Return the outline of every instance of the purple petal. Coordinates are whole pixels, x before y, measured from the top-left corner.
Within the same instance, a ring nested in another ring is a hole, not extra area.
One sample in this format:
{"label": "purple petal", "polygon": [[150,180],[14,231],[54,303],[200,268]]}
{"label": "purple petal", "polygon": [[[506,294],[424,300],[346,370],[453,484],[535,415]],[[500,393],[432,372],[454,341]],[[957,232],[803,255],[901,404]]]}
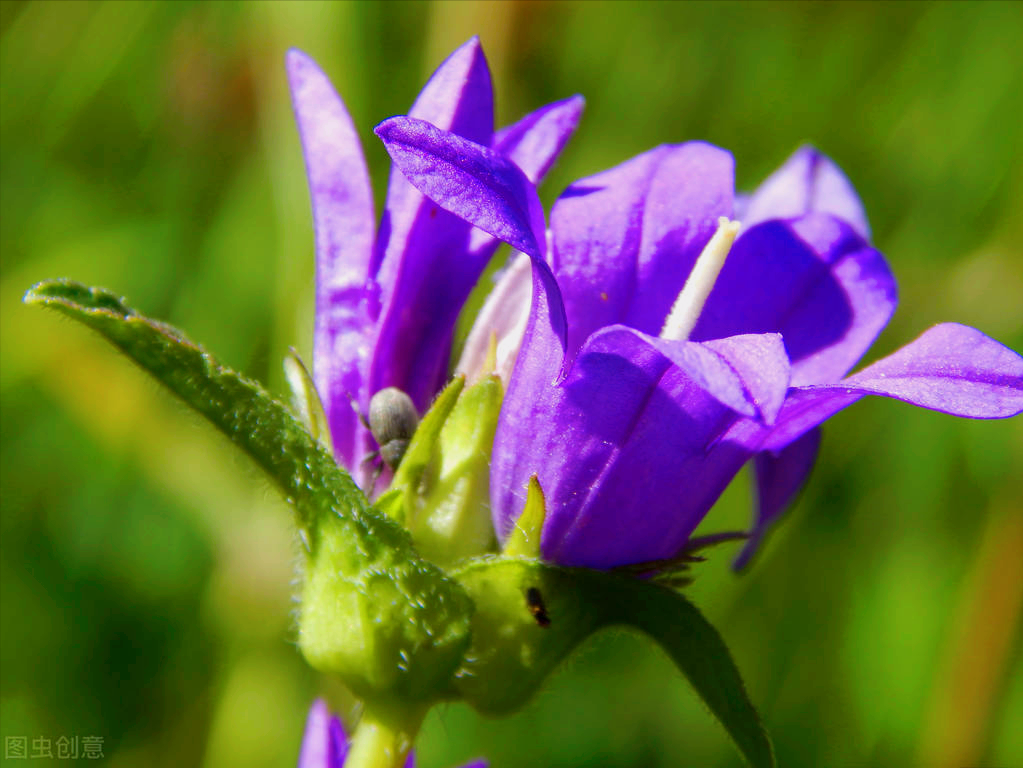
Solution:
{"label": "purple petal", "polygon": [[952,415],[973,418],[1007,418],[1023,412],[1023,356],[972,328],[954,323],[946,323],[931,328],[914,341],[887,357],[836,384],[792,389],[776,424],[763,442],[763,449],[778,450],[865,395],[881,395]]}
{"label": "purple petal", "polygon": [[829,158],[808,145],[799,149],[754,192],[749,201],[742,220],[745,227],[767,220],[791,218],[814,212],[831,214],[847,222],[860,236],[869,241],[870,229],[863,206],[848,178]]}
{"label": "purple petal", "polygon": [[534,186],[517,166],[501,154],[420,120],[397,116],[383,122],[375,129],[396,164],[413,184],[443,208],[527,254],[541,258],[546,250],[542,209]]}
{"label": "purple petal", "polygon": [[729,153],[706,144],[694,142],[681,145],[659,147],[609,170],[572,184],[556,202],[551,217],[554,248],[553,262],[564,297],[570,327],[569,350],[572,355],[594,330],[617,322],[656,336],[699,254],[716,229],[719,216],[732,214],[734,163]]}
{"label": "purple petal", "polygon": [[362,431],[347,395],[358,396],[363,389],[364,373],[368,368],[369,343],[379,308],[378,288],[369,273],[374,237],[374,221],[372,193],[358,137],[343,101],[338,96],[324,74],[308,56],[294,49],[287,53],[286,66],[305,159],[312,201],[316,246],[316,313],[314,337],[314,381],[324,404],[337,457],[350,468],[358,462],[358,436]]}
{"label": "purple petal", "polygon": [[[504,536],[521,512],[527,479],[536,472],[544,490],[548,511],[542,546],[545,557],[561,564],[602,568],[676,555],[716,498],[753,451],[743,442],[721,439],[739,417],[720,400],[729,400],[752,414],[759,407],[776,410],[786,387],[787,363],[779,337],[732,339],[713,345],[659,340],[618,325],[598,332],[585,343],[564,382],[552,381],[550,360],[530,376],[526,372],[532,346],[527,340],[504,402],[494,452],[491,477],[496,529]],[[768,369],[754,373],[748,382],[739,373],[755,372],[758,362]]]}
{"label": "purple petal", "polygon": [[337,717],[330,714],[326,702],[322,699],[318,699],[313,703],[308,716],[297,768],[342,768],[348,749],[348,742],[342,724]]}
{"label": "purple petal", "polygon": [[756,552],[769,529],[786,510],[805,484],[818,454],[821,435],[820,429],[813,429],[778,452],[761,452],[754,456],[757,502],[756,513],[750,536],[745,545],[733,564],[735,571],[744,568]]}
{"label": "purple petal", "polygon": [[750,194],[736,193],[734,197],[733,210],[733,218],[741,222],[745,221],[746,217],[746,211],[749,204]]}
{"label": "purple petal", "polygon": [[610,326],[595,333],[584,345],[584,350],[599,338],[604,345],[613,346],[620,343],[628,349],[633,343],[622,339],[626,335],[632,335],[655,349],[684,371],[693,381],[722,404],[745,416],[755,417],[767,424],[773,423],[783,403],[789,384],[789,365],[781,335],[775,334],[753,334],[720,339],[704,343],[665,340],[647,335],[623,326]]}
{"label": "purple petal", "polygon": [[522,501],[513,493],[536,471],[546,496],[547,516],[541,548],[545,558],[564,565],[601,568],[674,556],[750,452],[743,446],[724,445],[719,439],[736,417],[681,370],[638,336],[605,334],[586,342],[563,385],[549,389],[533,420],[510,421],[502,411],[505,431],[501,457],[495,445],[495,473],[508,476],[497,522],[503,534],[522,509]]}
{"label": "purple petal", "polygon": [[[450,55],[436,70],[409,111],[409,116],[424,121],[478,143],[489,146],[493,138],[493,96],[490,72],[478,38],[474,36]],[[379,279],[386,289],[390,289],[408,248],[417,246],[421,237],[431,238],[431,229],[437,229],[433,236],[450,235],[435,225],[425,227],[426,232],[412,232],[416,227],[423,228],[422,218],[432,219],[434,207],[408,181],[399,167],[393,166],[390,173],[384,220],[381,225],[381,241],[377,245],[377,258],[382,260]]]}
{"label": "purple petal", "polygon": [[697,340],[718,338],[744,333],[781,332],[792,363],[793,386],[836,382],[860,359],[891,317],[896,305],[896,284],[883,256],[863,241],[847,224],[829,215],[813,214],[793,221],[771,221],[752,227],[738,238],[707,301],[691,337]]}
{"label": "purple petal", "polygon": [[[370,374],[370,392],[392,385],[405,390],[422,411],[446,377],[453,327],[463,303],[486,264],[485,258],[467,258],[469,225],[445,212],[410,185],[396,166],[391,173],[387,202],[375,253],[384,306],[380,318],[379,331]],[[491,144],[493,127],[493,101],[489,70],[477,38],[473,38],[450,55],[428,82],[410,111],[411,116],[427,121],[478,143]]]}
{"label": "purple petal", "polygon": [[577,95],[567,99],[547,105],[527,115],[515,123],[497,132],[494,137],[492,148],[510,158],[535,185],[540,183],[576,129],[584,107],[584,99]]}
{"label": "purple petal", "polygon": [[[581,96],[575,96],[546,106],[529,114],[516,123],[496,132],[491,148],[505,155],[523,170],[529,180],[538,185],[550,168],[575,130],[584,106],[584,101]],[[499,245],[499,241],[481,230],[474,228],[471,233],[469,250],[474,259],[489,260]]]}
{"label": "purple petal", "polygon": [[496,532],[502,537],[506,535],[523,509],[528,479],[535,470],[542,452],[534,451],[532,438],[526,435],[534,424],[545,425],[552,423],[549,417],[560,391],[556,386],[562,375],[566,331],[564,311],[558,286],[548,266],[537,258],[531,259],[532,293],[529,318],[518,356],[503,401],[494,443],[490,475],[491,498]]}

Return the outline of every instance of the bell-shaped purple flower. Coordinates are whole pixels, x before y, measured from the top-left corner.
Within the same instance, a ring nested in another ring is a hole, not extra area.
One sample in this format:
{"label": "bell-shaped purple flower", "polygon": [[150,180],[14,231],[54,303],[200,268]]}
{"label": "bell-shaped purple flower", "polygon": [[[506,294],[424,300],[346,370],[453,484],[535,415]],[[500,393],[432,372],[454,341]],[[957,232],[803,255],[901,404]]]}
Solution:
{"label": "bell-shaped purple flower", "polygon": [[[359,139],[345,106],[323,73],[306,54],[293,49],[287,55],[287,71],[309,179],[316,240],[316,307],[313,378],[325,410],[337,459],[353,471],[375,445],[351,404],[367,413],[370,396],[391,385],[406,392],[421,413],[446,379],[453,328],[460,309],[499,242],[442,209],[411,186],[397,168],[392,169],[385,208],[378,230],[375,226],[372,192]],[[575,97],[546,106],[501,131],[494,132],[492,90],[489,69],[476,37],[453,52],[435,72],[414,103],[409,114],[514,158],[534,183],[541,180],[574,130],[583,108],[582,98]]]}
{"label": "bell-shaped purple flower", "polygon": [[552,210],[549,260],[542,215],[533,185],[508,158],[415,119],[394,117],[376,130],[410,181],[445,208],[531,256],[533,282],[529,319],[503,408],[492,461],[491,490],[495,527],[506,536],[523,508],[527,481],[535,473],[546,495],[547,514],[542,541],[543,557],[564,564],[603,568],[675,557],[741,465],[756,456],[760,508],[753,532],[756,538],[782,510],[813,465],[819,423],[866,394],[883,395],[962,417],[1004,418],[1023,412],[1023,357],[975,330],[954,324],[938,325],[905,348],[852,376],[847,375],[895,311],[895,283],[882,256],[869,245],[863,208],[845,177],[830,161],[809,148],[801,150],[742,206],[748,225],[737,240],[686,341],[671,336],[674,303],[721,216],[734,215],[732,160],[726,152],[702,143],[660,147],[601,174],[574,183],[562,194]]}
{"label": "bell-shaped purple flower", "polygon": [[[343,768],[349,750],[350,742],[339,718],[330,712],[324,699],[317,699],[311,707],[308,715],[297,768]],[[404,768],[414,768],[415,764],[414,752],[409,754]],[[463,767],[466,768],[486,768],[487,762],[477,761]]]}

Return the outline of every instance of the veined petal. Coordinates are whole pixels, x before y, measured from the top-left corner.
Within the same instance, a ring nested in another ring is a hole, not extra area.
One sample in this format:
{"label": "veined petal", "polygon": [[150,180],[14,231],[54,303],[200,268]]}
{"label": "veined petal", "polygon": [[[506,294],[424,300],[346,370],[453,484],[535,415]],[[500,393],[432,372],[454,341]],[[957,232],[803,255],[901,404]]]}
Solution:
{"label": "veined petal", "polygon": [[750,414],[770,416],[782,401],[789,373],[781,339],[775,335],[722,340],[711,344],[665,341],[619,325],[597,332],[585,343],[563,382],[551,382],[548,368],[544,386],[516,368],[504,406],[492,463],[492,496],[497,530],[504,535],[521,512],[529,476],[535,472],[545,493],[548,511],[542,544],[544,556],[561,564],[605,568],[626,563],[666,558],[677,553],[722,490],[753,451],[744,441],[724,439],[740,415],[723,400]]}
{"label": "veined petal", "polygon": [[543,557],[563,565],[604,568],[676,555],[710,507],[752,452],[744,442],[724,439],[739,417],[642,336],[633,332],[605,332],[588,339],[564,381],[541,392],[532,404],[518,402],[519,410],[502,413],[502,429],[495,448],[492,482],[496,527],[505,534],[522,509],[528,476],[535,471],[545,492],[547,515],[542,542]]}
{"label": "veined petal", "polygon": [[811,214],[791,221],[768,221],[744,231],[736,241],[690,337],[697,340],[718,338],[743,333],[781,332],[792,363],[792,386],[837,382],[859,360],[889,320],[897,303],[896,283],[882,255],[867,244],[848,224],[827,214]]}
{"label": "veined petal", "polygon": [[525,174],[530,181],[537,185],[542,180],[576,129],[585,104],[583,97],[577,95],[545,106],[527,115],[515,123],[502,129],[495,134],[492,145],[492,149],[509,157]]}
{"label": "veined petal", "polygon": [[[432,75],[408,113],[410,117],[428,122],[446,131],[451,131],[472,141],[489,146],[493,138],[493,97],[490,71],[478,39],[474,36],[451,54]],[[380,281],[389,294],[407,248],[417,245],[421,236],[430,237],[432,226],[413,233],[414,228],[423,228],[422,217],[434,218],[433,206],[406,178],[399,167],[392,165],[380,240],[376,246]]]}
{"label": "veined petal", "polygon": [[755,478],[756,508],[753,525],[745,545],[733,564],[735,571],[744,568],[760,546],[769,529],[787,509],[803,487],[813,467],[819,451],[821,431],[817,428],[811,430],[777,452],[765,451],[756,454],[753,461]]}
{"label": "veined petal", "polygon": [[802,146],[785,163],[762,183],[750,198],[742,220],[744,226],[750,226],[766,220],[792,218],[815,212],[831,214],[847,222],[860,236],[869,241],[870,229],[863,206],[851,183],[834,162],[811,146]]}
{"label": "veined petal", "polygon": [[584,344],[584,350],[599,338],[606,345],[622,344],[626,348],[632,345],[622,338],[629,334],[655,349],[680,368],[696,383],[719,402],[744,416],[757,418],[767,424],[773,423],[783,403],[789,384],[789,363],[781,336],[777,334],[751,334],[714,340],[704,343],[664,340],[617,324],[598,331]]}
{"label": "veined petal", "polygon": [[311,193],[316,243],[316,315],[314,337],[314,381],[324,403],[337,456],[351,469],[358,461],[361,428],[347,396],[358,397],[363,389],[379,302],[377,287],[369,273],[374,241],[374,220],[372,192],[359,140],[345,105],[320,69],[306,54],[294,49],[288,52],[286,64],[293,103],[302,143]]}
{"label": "veined petal", "polygon": [[935,326],[901,349],[836,384],[792,389],[775,425],[764,440],[761,447],[768,450],[778,450],[865,395],[878,395],[895,398],[911,404],[957,416],[972,418],[1007,418],[1023,412],[1023,357],[975,329],[955,323],[946,323]]}
{"label": "veined petal", "polygon": [[[522,169],[529,180],[538,186],[577,127],[585,103],[581,96],[574,96],[548,105],[527,115],[514,124],[502,129],[495,134],[491,148],[506,156]],[[471,232],[469,249],[474,258],[489,259],[499,244],[494,237],[475,227]]]}
{"label": "veined petal", "polygon": [[658,147],[607,171],[573,183],[561,196],[552,210],[553,262],[568,313],[570,356],[597,329],[617,322],[657,335],[700,252],[716,230],[719,217],[732,215],[734,164],[730,153],[697,141],[685,144]]}
{"label": "veined petal", "polygon": [[[513,371],[508,383],[500,414],[491,461],[491,498],[495,529],[500,537],[505,537],[522,511],[529,478],[535,470],[535,466],[543,457],[543,449],[537,449],[552,423],[550,416],[562,393],[557,385],[561,381],[565,358],[566,323],[560,292],[549,266],[538,258],[530,258],[532,282],[532,291],[528,321]],[[541,436],[530,434],[538,425],[541,429]]]}
{"label": "veined petal", "polygon": [[[399,168],[392,168],[386,204],[375,254],[375,265],[383,301],[377,342],[371,366],[369,390],[373,392],[391,385],[406,391],[420,410],[424,410],[446,376],[451,338],[457,315],[485,265],[485,258],[466,258],[470,227],[463,221],[444,212],[408,183]],[[476,142],[490,145],[493,129],[493,98],[489,70],[478,39],[474,37],[451,54],[434,73],[409,113]]]}
{"label": "veined petal", "polygon": [[543,213],[535,187],[514,163],[495,151],[424,122],[410,117],[395,117],[383,122],[375,129],[396,164],[414,185],[440,206],[521,251],[537,258],[543,258],[545,245]]}

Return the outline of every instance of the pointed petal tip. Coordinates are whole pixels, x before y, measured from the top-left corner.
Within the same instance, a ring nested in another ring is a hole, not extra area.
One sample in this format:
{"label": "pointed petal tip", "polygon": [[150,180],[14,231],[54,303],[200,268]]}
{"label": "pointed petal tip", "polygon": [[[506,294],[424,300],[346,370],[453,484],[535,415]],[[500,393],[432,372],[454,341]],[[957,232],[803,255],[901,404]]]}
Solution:
{"label": "pointed petal tip", "polygon": [[435,128],[432,124],[404,115],[396,115],[383,120],[373,128],[373,132],[384,142],[399,139],[408,135],[412,131],[419,133],[420,126],[430,126]]}
{"label": "pointed petal tip", "polygon": [[319,67],[311,56],[299,48],[292,47],[288,49],[285,55],[285,67],[290,81],[302,74],[306,70],[312,70],[316,72],[321,72]]}
{"label": "pointed petal tip", "polygon": [[576,109],[581,113],[585,107],[586,102],[584,96],[580,94],[575,94],[563,100],[564,104],[573,106]]}
{"label": "pointed petal tip", "polygon": [[[464,57],[471,59],[483,58],[485,62],[485,56],[479,34],[472,36],[454,50],[446,59],[445,63]],[[445,66],[442,63],[441,67]]]}
{"label": "pointed petal tip", "polygon": [[385,119],[372,128],[374,133],[382,140],[386,141],[394,132],[396,122],[400,119],[399,115]]}
{"label": "pointed petal tip", "polygon": [[1023,412],[1023,356],[1006,345],[969,326],[952,321],[933,326],[907,345],[839,383],[864,394],[879,394],[959,417],[985,419],[1011,418]]}
{"label": "pointed petal tip", "polygon": [[565,111],[569,116],[573,125],[577,125],[582,116],[586,105],[585,98],[580,94],[575,94],[561,101],[560,103]]}
{"label": "pointed petal tip", "polygon": [[411,183],[439,206],[519,250],[542,260],[545,256],[544,219],[541,205],[533,184],[515,163],[500,153],[426,121],[409,116],[399,116],[384,121],[373,130],[383,142],[393,161]]}
{"label": "pointed petal tip", "polygon": [[798,146],[796,150],[793,153],[793,157],[805,155],[812,155],[821,157],[825,157],[824,153],[811,142],[804,142]]}

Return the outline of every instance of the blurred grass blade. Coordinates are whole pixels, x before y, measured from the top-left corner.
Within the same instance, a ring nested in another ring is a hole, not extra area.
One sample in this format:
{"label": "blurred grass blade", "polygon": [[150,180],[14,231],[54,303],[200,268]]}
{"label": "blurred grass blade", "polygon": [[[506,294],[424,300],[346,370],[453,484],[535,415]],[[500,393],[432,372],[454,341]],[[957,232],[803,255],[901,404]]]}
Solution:
{"label": "blurred grass blade", "polygon": [[485,714],[498,715],[518,710],[532,697],[556,665],[593,632],[610,625],[625,625],[643,631],[660,644],[726,730],[749,764],[755,768],[771,768],[775,763],[769,738],[750,700],[738,671],[720,635],[688,600],[677,592],[643,581],[613,573],[561,568],[522,558],[491,557],[471,561],[453,573],[476,603],[472,645],[466,656],[468,663],[456,679],[456,690],[474,707]]}
{"label": "blurred grass blade", "polygon": [[381,543],[397,544],[407,537],[402,530],[375,514],[360,489],[282,403],[270,396],[260,385],[219,364],[210,354],[174,328],[138,314],[115,295],[107,291],[64,280],[40,282],[26,293],[24,302],[53,308],[95,329],[228,436],[232,442],[251,456],[275,481],[289,501],[296,505],[301,527],[311,529],[316,516],[335,510],[360,530],[359,538],[381,539]]}

